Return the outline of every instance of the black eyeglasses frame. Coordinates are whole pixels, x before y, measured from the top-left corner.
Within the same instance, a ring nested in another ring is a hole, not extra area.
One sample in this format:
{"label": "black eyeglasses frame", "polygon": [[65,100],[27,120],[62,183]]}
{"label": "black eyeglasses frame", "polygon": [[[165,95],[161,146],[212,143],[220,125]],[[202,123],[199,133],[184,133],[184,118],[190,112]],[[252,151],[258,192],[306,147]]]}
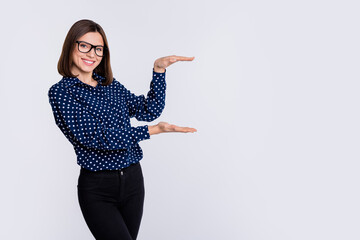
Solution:
{"label": "black eyeglasses frame", "polygon": [[[107,48],[106,46],[98,45],[93,45],[85,41],[76,41],[76,42],[78,45],[78,50],[83,53],[87,53],[90,52],[94,47],[95,51],[95,54],[100,57],[103,57],[105,54],[105,52]],[[90,51],[84,52],[80,51],[79,47],[80,43],[85,43],[90,45],[92,47],[88,50]],[[103,47],[104,51],[103,55],[101,56],[99,56],[96,52],[96,47],[100,47],[98,46]]]}

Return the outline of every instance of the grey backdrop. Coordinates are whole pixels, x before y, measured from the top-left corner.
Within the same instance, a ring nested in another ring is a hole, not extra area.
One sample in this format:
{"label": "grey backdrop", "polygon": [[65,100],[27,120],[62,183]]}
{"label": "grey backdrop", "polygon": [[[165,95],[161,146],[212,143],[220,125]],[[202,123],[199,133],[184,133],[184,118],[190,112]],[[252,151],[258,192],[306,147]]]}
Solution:
{"label": "grey backdrop", "polygon": [[191,239],[279,240],[360,239],[359,147],[360,141],[359,87],[360,19],[358,1],[279,1],[256,0],[252,1],[196,1],[192,0],[170,1],[21,1],[2,3],[1,26],[1,85],[0,89],[1,125],[1,239],[32,239],[36,240],[93,239],[81,214],[76,194],[79,171],[74,150],[55,124],[47,96],[48,88],[61,79],[56,67],[66,33],[75,21],[86,18],[96,21],[105,29],[110,45],[114,77],[136,94],[146,94],[149,89],[153,64],[157,58],[174,54],[195,57],[194,62],[178,62],[167,69],[167,86],[166,106],[161,117],[151,123],[132,121],[133,125],[155,124],[160,121],[198,128],[198,133],[168,133],[154,136],[140,143],[144,153],[142,163],[146,187],[145,208],[138,239],[176,240]]}

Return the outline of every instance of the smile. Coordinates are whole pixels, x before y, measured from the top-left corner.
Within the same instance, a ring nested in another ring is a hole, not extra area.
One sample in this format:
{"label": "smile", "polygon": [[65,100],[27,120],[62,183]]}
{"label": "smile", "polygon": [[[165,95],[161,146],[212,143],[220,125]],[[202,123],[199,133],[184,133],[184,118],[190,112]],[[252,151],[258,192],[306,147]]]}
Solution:
{"label": "smile", "polygon": [[91,61],[82,59],[84,63],[88,66],[89,66],[93,65],[95,61]]}

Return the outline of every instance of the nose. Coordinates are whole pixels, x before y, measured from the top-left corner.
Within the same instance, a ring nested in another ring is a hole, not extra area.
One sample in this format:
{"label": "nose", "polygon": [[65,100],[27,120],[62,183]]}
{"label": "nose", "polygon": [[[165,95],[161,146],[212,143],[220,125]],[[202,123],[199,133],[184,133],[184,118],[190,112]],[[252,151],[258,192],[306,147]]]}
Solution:
{"label": "nose", "polygon": [[89,56],[94,57],[95,55],[95,48],[93,48],[86,54]]}

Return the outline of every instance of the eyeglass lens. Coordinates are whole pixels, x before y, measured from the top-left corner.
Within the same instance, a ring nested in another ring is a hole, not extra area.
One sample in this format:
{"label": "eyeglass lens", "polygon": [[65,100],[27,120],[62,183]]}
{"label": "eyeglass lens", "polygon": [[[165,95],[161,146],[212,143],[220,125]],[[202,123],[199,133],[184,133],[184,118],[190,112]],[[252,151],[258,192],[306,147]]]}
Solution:
{"label": "eyeglass lens", "polygon": [[[85,53],[89,52],[91,50],[92,46],[89,44],[84,42],[80,42],[78,45],[79,51]],[[96,46],[98,47],[94,47],[95,51],[95,53],[99,56],[103,56],[104,48],[100,46]]]}

